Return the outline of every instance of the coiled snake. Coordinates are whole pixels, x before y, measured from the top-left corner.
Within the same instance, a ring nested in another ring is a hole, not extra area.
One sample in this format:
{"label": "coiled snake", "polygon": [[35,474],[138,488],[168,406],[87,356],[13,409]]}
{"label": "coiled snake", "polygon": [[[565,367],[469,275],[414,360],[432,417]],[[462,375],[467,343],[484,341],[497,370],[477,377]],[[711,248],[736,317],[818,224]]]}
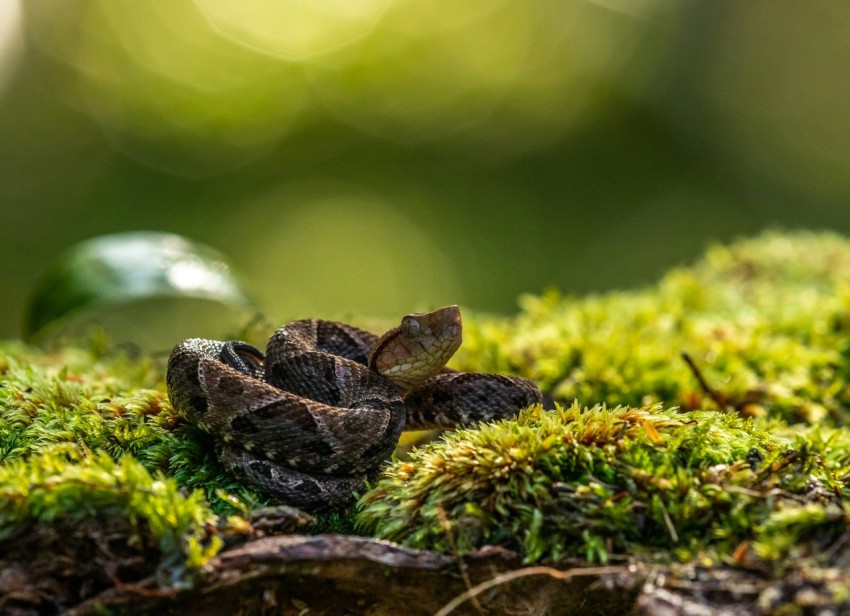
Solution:
{"label": "coiled snake", "polygon": [[456,305],[430,312],[405,315],[400,325],[379,336],[335,321],[297,320],[278,329],[268,342],[266,355],[247,343],[236,341],[223,342],[196,338],[186,340],[174,347],[167,365],[167,390],[173,405],[186,420],[215,437],[217,457],[228,470],[278,501],[311,511],[329,510],[345,506],[392,453],[402,430],[456,426],[511,416],[542,399],[537,386],[525,379],[492,374],[454,372],[443,367],[461,344],[461,313]]}

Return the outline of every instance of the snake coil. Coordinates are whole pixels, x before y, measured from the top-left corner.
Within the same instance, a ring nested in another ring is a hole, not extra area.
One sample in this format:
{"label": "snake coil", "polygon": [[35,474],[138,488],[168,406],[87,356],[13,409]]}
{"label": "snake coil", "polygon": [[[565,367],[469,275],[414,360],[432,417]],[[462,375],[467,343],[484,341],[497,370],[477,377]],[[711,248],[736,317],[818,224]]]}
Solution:
{"label": "snake coil", "polygon": [[345,506],[391,454],[403,429],[450,427],[506,417],[542,400],[538,388],[528,379],[491,374],[454,372],[443,367],[461,343],[461,315],[456,305],[430,312],[406,315],[398,326],[380,336],[336,321],[298,320],[279,328],[269,340],[265,354],[245,342],[187,339],[176,346],[170,355],[167,372],[168,397],[183,418],[215,437],[217,457],[228,470],[278,501],[310,511],[332,510]]}

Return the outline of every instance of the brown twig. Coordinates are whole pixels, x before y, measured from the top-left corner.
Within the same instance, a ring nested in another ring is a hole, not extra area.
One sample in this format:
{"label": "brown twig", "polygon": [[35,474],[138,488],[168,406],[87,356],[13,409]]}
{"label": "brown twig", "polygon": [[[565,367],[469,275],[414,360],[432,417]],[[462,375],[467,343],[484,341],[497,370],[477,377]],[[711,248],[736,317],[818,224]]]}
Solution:
{"label": "brown twig", "polygon": [[729,405],[723,399],[719,392],[710,386],[695,363],[693,359],[687,351],[681,351],[681,356],[687,364],[703,390],[717,405],[719,409],[725,412],[729,412]]}
{"label": "brown twig", "polygon": [[561,580],[568,581],[577,576],[628,573],[628,567],[598,567],[576,568],[565,570],[560,570],[546,566],[535,566],[515,570],[498,575],[471,588],[456,597],[437,612],[434,616],[447,616],[468,600],[473,600],[480,594],[496,586],[504,584],[520,578],[538,575],[546,575]]}
{"label": "brown twig", "polygon": [[[459,554],[453,536],[450,522],[446,513],[442,506],[438,506],[437,511],[440,523],[443,529],[446,533],[450,548],[456,561],[463,580],[468,592],[473,588],[471,581],[468,574],[466,566]],[[475,609],[481,614],[486,614],[480,603],[475,596],[471,596],[470,598]]]}
{"label": "brown twig", "polygon": [[673,543],[678,543],[679,539],[678,534],[671,518],[666,508],[662,503],[660,503],[661,507],[662,514],[664,521]]}

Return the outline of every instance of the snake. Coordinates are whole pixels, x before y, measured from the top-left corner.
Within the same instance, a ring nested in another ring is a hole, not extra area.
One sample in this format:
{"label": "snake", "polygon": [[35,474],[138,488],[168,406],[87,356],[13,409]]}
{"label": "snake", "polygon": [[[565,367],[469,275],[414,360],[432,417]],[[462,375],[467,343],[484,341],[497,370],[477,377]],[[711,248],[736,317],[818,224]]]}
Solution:
{"label": "snake", "polygon": [[312,512],[332,511],[349,506],[392,454],[404,429],[453,428],[515,416],[522,409],[541,402],[541,393],[532,381],[516,376],[451,370],[445,365],[462,343],[462,320],[459,306],[451,305],[430,312],[409,314],[381,336],[337,321],[314,319],[295,320],[277,329],[267,343],[265,353],[245,342],[189,338],[176,345],[169,356],[166,375],[167,395],[182,419],[212,436],[217,458],[227,471],[276,502]]}

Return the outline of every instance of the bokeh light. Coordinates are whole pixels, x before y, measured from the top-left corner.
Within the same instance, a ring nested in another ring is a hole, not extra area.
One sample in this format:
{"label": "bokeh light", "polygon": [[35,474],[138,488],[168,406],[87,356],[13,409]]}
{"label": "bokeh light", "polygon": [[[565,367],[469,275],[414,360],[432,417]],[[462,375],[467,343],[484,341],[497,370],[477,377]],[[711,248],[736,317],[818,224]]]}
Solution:
{"label": "bokeh light", "polygon": [[20,0],[0,0],[0,94],[9,80],[16,65],[22,49],[22,11]]}
{"label": "bokeh light", "polygon": [[637,61],[651,31],[655,48],[665,38],[648,26],[665,5],[648,1],[624,11],[597,3],[519,3],[497,0],[479,5],[438,0],[410,3],[373,0],[364,3],[287,1],[243,4],[222,0],[185,0],[140,4],[123,0],[104,0],[62,5],[36,0],[30,8],[31,30],[39,47],[68,68],[60,87],[67,99],[90,115],[119,149],[147,164],[190,176],[203,176],[239,167],[265,154],[300,123],[311,122],[301,112],[325,110],[336,119],[361,131],[395,141],[418,143],[460,136],[467,151],[489,157],[521,153],[560,138],[608,97],[606,84],[630,74],[650,75],[658,63]]}
{"label": "bokeh light", "polygon": [[339,48],[343,48],[369,34],[379,21],[392,0],[361,0],[354,2],[347,0],[291,0],[284,2],[277,0],[263,0],[247,3],[234,2],[230,0],[195,0],[197,6],[214,30],[238,43],[256,51],[288,60],[301,60],[311,58]]}
{"label": "bokeh light", "polygon": [[450,303],[460,295],[458,264],[451,260],[439,236],[389,204],[352,186],[305,185],[269,194],[246,208],[259,214],[251,217],[236,211],[224,226],[229,236],[243,238],[235,249],[246,271],[262,273],[256,285],[260,289],[262,302],[278,319],[303,318],[312,315],[328,317],[385,316],[404,314],[418,308],[433,308]]}
{"label": "bokeh light", "polygon": [[296,67],[266,57],[216,34],[191,0],[139,4],[130,1],[97,0],[80,4],[61,4],[35,1],[30,7],[32,30],[39,47],[69,69],[60,83],[67,100],[82,109],[96,121],[116,147],[144,163],[188,176],[203,176],[239,167],[268,152],[291,126],[303,104],[305,87]]}
{"label": "bokeh light", "polygon": [[5,266],[0,328],[14,336],[34,283],[64,249],[88,237],[154,228],[195,239],[227,253],[273,318],[373,316],[384,318],[454,302],[478,310],[511,312],[520,294],[554,287],[573,294],[650,283],[671,266],[696,258],[708,242],[757,232],[767,227],[825,227],[850,233],[850,163],[847,79],[849,8],[836,4],[677,2],[670,0],[550,0],[473,2],[374,0],[262,0],[248,4],[228,0],[94,1],[0,0],[0,260]]}
{"label": "bokeh light", "polygon": [[762,3],[742,3],[737,5],[704,3],[693,16],[700,26],[689,31],[695,40],[683,41],[684,47],[699,48],[692,65],[674,72],[673,87],[662,106],[690,147],[709,148],[714,156],[724,158],[724,164],[738,175],[756,174],[790,189],[845,200],[850,192],[850,82],[843,73],[850,55],[850,5],[839,3],[804,4],[782,3],[767,11]]}
{"label": "bokeh light", "polygon": [[390,139],[414,143],[458,136],[469,153],[489,158],[499,155],[516,155],[562,137],[579,122],[596,113],[596,105],[607,97],[606,84],[629,71],[646,76],[658,64],[641,62],[637,51],[650,31],[655,35],[654,47],[664,43],[657,29],[649,28],[653,15],[664,7],[662,3],[645,2],[624,13],[605,5],[583,2],[512,2],[501,0],[478,4],[436,0],[393,4],[373,36],[304,66],[323,102],[336,117],[358,128]]}

